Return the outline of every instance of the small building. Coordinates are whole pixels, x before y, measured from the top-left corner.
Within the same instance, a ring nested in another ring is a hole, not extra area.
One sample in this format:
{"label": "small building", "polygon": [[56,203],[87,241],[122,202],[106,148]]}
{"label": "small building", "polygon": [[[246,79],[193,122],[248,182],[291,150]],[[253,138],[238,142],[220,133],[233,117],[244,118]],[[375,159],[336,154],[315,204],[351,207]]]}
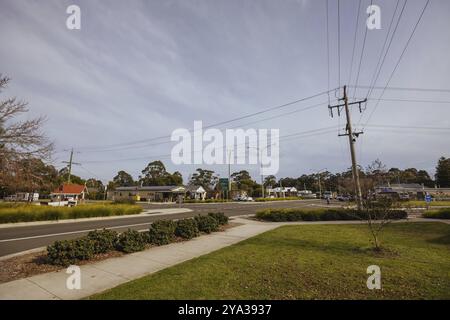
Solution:
{"label": "small building", "polygon": [[267,195],[270,196],[268,197],[273,196],[277,198],[286,197],[294,197],[298,196],[298,190],[294,187],[277,187],[275,188],[268,188],[267,191]]}
{"label": "small building", "polygon": [[175,186],[139,186],[123,187],[119,187],[112,191],[108,191],[107,196],[108,199],[113,201],[120,200],[127,200],[157,202],[172,202],[177,200],[180,196],[184,197],[187,189],[183,186]]}
{"label": "small building", "polygon": [[72,199],[77,202],[84,201],[86,196],[88,193],[87,187],[85,185],[73,184],[63,184],[53,191],[50,195],[52,202],[56,202],[65,201]]}
{"label": "small building", "polygon": [[187,186],[186,191],[186,195],[189,199],[198,200],[205,200],[206,198],[207,193],[205,189],[201,186],[189,185],[191,186]]}

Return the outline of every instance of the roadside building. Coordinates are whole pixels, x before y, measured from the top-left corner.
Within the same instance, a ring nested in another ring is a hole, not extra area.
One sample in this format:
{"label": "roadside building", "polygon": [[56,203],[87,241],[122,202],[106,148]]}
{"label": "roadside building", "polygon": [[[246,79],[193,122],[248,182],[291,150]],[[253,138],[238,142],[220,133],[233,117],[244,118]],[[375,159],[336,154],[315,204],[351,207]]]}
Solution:
{"label": "roadside building", "polygon": [[424,200],[426,194],[430,194],[433,198],[445,200],[446,199],[450,199],[450,188],[433,188],[425,187],[420,184],[390,184],[383,186],[379,186],[375,188],[375,194],[378,196],[386,196],[397,199],[411,199]]}
{"label": "roadside building", "polygon": [[120,200],[127,200],[157,202],[172,202],[177,200],[180,196],[184,196],[186,192],[186,188],[183,186],[133,186],[131,187],[119,187],[112,191],[108,191],[107,196],[108,199],[113,201]]}
{"label": "roadside building", "polygon": [[77,202],[84,201],[88,192],[86,185],[74,184],[63,184],[53,191],[50,195],[51,201],[54,202],[66,201],[72,199]]}
{"label": "roadside building", "polygon": [[274,196],[275,198],[286,197],[297,197],[298,195],[298,190],[294,187],[276,187],[274,188],[268,188],[267,190],[267,194],[270,198],[270,196]]}
{"label": "roadside building", "polygon": [[202,201],[206,199],[207,192],[206,191],[202,186],[191,185],[186,187],[186,195],[189,199],[198,200],[202,200]]}

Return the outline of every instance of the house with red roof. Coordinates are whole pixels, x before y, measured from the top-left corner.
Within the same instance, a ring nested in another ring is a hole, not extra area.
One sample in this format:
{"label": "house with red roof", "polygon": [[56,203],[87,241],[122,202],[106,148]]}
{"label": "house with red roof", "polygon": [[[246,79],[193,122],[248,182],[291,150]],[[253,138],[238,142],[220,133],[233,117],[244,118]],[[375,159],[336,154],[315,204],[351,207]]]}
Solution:
{"label": "house with red roof", "polygon": [[84,201],[85,197],[88,192],[87,188],[85,185],[73,184],[63,184],[53,191],[50,195],[52,201],[66,201],[70,199],[76,200],[77,202],[80,201]]}

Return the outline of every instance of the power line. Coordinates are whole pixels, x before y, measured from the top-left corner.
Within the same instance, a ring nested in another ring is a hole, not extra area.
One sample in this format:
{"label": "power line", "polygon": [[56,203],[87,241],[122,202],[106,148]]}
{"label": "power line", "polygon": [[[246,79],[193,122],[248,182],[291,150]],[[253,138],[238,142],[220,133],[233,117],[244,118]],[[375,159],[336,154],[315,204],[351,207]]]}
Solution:
{"label": "power line", "polygon": [[338,0],[338,11],[337,9],[338,20],[337,25],[338,23],[338,87],[341,87],[341,58],[340,39],[340,0]]}
{"label": "power line", "polygon": [[428,130],[450,130],[450,127],[445,127],[425,126],[415,126],[395,125],[381,125],[373,124],[371,125],[367,125],[368,127],[381,128],[386,128],[405,129],[409,129]]}
{"label": "power line", "polygon": [[[421,12],[421,13],[417,21],[407,42],[405,45],[403,50],[392,72],[389,77],[387,82],[385,88],[388,86],[394,75],[406,51],[408,47],[411,40],[412,39],[419,24],[429,4],[430,0],[427,0],[427,1]],[[385,92],[384,88],[374,108],[370,114],[364,126],[366,126],[371,119],[379,104],[380,100],[383,96]]]}
{"label": "power line", "polygon": [[351,82],[351,78],[353,70],[353,65],[355,52],[357,36],[357,32],[359,23],[359,14],[362,0],[359,0],[359,1],[356,18],[356,22],[354,36],[353,43],[352,56],[351,60],[350,69],[349,78],[347,83],[349,84]]}
{"label": "power line", "polygon": [[327,85],[328,93],[328,102],[330,105],[330,59],[329,40],[329,2],[330,1],[326,0],[326,25],[327,31],[326,29],[327,37],[327,65],[328,87]]}
{"label": "power line", "polygon": [[[386,51],[383,57],[383,54],[387,41],[389,38],[390,31],[399,5],[399,0],[397,0],[396,6],[390,22],[390,23],[383,46],[378,59],[374,74],[371,80],[370,85],[371,87],[375,86],[385,61],[387,55],[389,51],[396,32],[399,24],[403,15],[403,13],[407,3],[407,0],[404,3],[398,18],[388,46]],[[366,96],[368,98],[371,94],[373,89],[370,87]],[[380,64],[381,61],[381,66]]]}
{"label": "power line", "polygon": [[[364,54],[365,49],[365,45],[367,36],[367,31],[368,29],[366,25],[365,29],[363,41],[363,44],[360,57],[359,63],[356,80],[356,85],[354,86],[357,87],[359,79],[362,62]],[[354,92],[353,97],[354,98],[356,94],[356,87]],[[371,0],[370,6],[371,5],[372,7],[373,0]]]}
{"label": "power line", "polygon": [[[219,126],[251,117],[269,112],[280,109],[305,101],[315,98],[328,93],[333,90],[328,90],[310,96],[299,99],[286,103],[272,107],[267,108],[260,111],[248,114],[244,116],[238,117],[228,120],[216,123],[203,127],[203,129]],[[85,150],[88,149],[99,149],[115,147],[125,146],[144,143],[161,139],[165,139],[169,138],[170,140],[171,135],[164,135],[166,136],[161,136],[153,138],[138,140],[122,143],[108,145],[94,146],[80,147],[79,149]],[[195,131],[192,128],[190,131],[191,132]]]}
{"label": "power line", "polygon": [[[239,127],[243,127],[254,124],[282,117],[305,111],[311,109],[326,105],[326,102],[322,102],[320,103],[304,107],[288,112],[265,118],[246,123],[238,125],[234,127],[228,129],[233,129]],[[85,151],[82,153],[93,153],[102,152],[119,151],[133,149],[145,148],[147,147],[160,145],[169,144],[174,141],[167,141],[160,142],[137,146],[129,146],[120,148],[97,150],[91,150]]]}
{"label": "power line", "polygon": [[[83,163],[104,163],[115,162],[126,161],[143,160],[151,158],[160,158],[171,157],[171,154],[163,154],[161,155],[151,155],[139,157],[129,158],[114,159],[106,160],[101,160],[83,161]],[[334,126],[330,126],[332,127],[327,127],[298,132],[282,136],[280,136],[280,140],[291,137],[296,136],[311,134],[315,134],[322,131],[327,130],[332,130],[334,131],[336,127]],[[235,146],[243,145],[244,144],[239,144]],[[203,152],[203,150],[201,150],[197,152]]]}
{"label": "power line", "polygon": [[360,85],[356,86],[350,86],[348,87],[355,88],[368,89],[372,88],[374,90],[378,90],[399,91],[408,91],[429,92],[435,92],[439,93],[443,92],[446,93],[450,93],[450,89],[427,88],[417,88],[397,87],[388,87],[390,86],[385,87],[373,86],[373,87],[365,85]]}
{"label": "power line", "polygon": [[402,102],[421,103],[426,103],[445,104],[449,104],[450,102],[449,100],[445,101],[443,100],[423,100],[405,99],[393,99],[385,98],[381,98],[379,99],[370,99],[367,101],[373,101],[375,100],[395,102]]}

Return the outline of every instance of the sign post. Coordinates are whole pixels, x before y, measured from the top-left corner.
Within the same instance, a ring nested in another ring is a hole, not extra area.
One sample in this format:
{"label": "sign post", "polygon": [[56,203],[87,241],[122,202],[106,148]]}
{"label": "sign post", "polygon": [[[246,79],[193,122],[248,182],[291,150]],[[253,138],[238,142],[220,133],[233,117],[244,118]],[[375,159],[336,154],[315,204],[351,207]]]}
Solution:
{"label": "sign post", "polygon": [[219,184],[221,189],[224,193],[224,195],[227,195],[224,198],[228,199],[229,187],[228,189],[229,183],[229,179],[227,178],[220,178],[219,180]]}
{"label": "sign post", "polygon": [[429,196],[428,192],[425,197],[427,211],[429,209],[429,205],[432,200],[432,198],[430,194]]}

